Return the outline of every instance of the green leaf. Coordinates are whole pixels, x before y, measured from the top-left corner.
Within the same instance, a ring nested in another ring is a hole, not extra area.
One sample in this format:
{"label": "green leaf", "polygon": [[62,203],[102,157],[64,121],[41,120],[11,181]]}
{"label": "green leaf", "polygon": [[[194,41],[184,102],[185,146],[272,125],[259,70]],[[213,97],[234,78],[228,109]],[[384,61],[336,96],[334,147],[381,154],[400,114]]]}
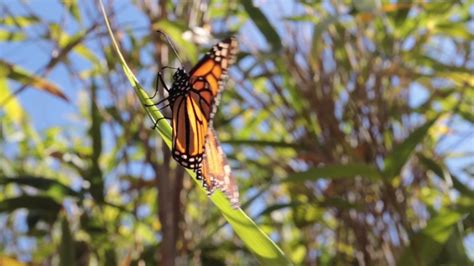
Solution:
{"label": "green leaf", "polygon": [[27,27],[31,25],[36,24],[41,21],[40,19],[34,16],[6,16],[1,19],[0,20],[0,24],[2,24],[8,26],[16,26],[22,28]]}
{"label": "green leaf", "polygon": [[80,22],[81,20],[81,16],[80,11],[77,0],[67,0],[69,1],[64,1],[64,4],[69,12],[76,20]]}
{"label": "green leaf", "polygon": [[0,212],[6,212],[10,213],[16,210],[21,208],[25,208],[31,210],[36,210],[53,213],[58,213],[62,206],[50,197],[44,196],[37,196],[23,195],[18,197],[3,199],[5,200],[0,201]]}
{"label": "green leaf", "polygon": [[0,77],[5,76],[22,84],[25,85],[31,86],[67,101],[69,101],[68,99],[58,86],[51,82],[39,76],[33,74],[29,72],[21,67],[2,60],[0,60]]}
{"label": "green leaf", "polygon": [[7,117],[17,124],[21,124],[21,122],[25,120],[26,115],[20,103],[16,97],[12,96],[7,79],[3,77],[0,72],[0,95],[2,95],[0,98],[0,108],[4,109]]}
{"label": "green leaf", "polygon": [[282,181],[285,182],[301,182],[309,180],[313,180],[314,181],[323,178],[329,179],[352,178],[359,176],[365,177],[373,181],[381,180],[382,178],[378,170],[374,167],[366,164],[358,163],[352,163],[350,164],[338,164],[328,165],[320,167],[315,167],[308,170],[304,172],[297,173],[289,176]]}
{"label": "green leaf", "polygon": [[93,65],[97,66],[101,66],[102,62],[98,59],[92,50],[87,47],[84,43],[84,41],[88,35],[95,29],[96,25],[92,25],[85,30],[78,31],[77,33],[71,36],[66,32],[63,29],[60,25],[56,24],[50,24],[49,26],[50,34],[49,38],[57,42],[60,48],[57,56],[53,57],[48,64],[48,67],[52,67],[62,60],[72,51],[76,53],[92,63]]}
{"label": "green leaf", "polygon": [[254,6],[252,0],[244,0],[241,2],[245,10],[249,16],[264,36],[268,43],[272,46],[272,50],[275,52],[279,51],[282,47],[282,43],[280,37],[277,32],[264,14],[259,8]]}
{"label": "green leaf", "polygon": [[25,40],[27,36],[26,35],[24,32],[11,32],[1,29],[0,30],[0,41],[2,41],[6,42],[6,41],[10,42],[17,41],[21,41]]}
{"label": "green leaf", "polygon": [[413,132],[401,143],[395,146],[395,147],[387,156],[384,161],[384,165],[383,176],[387,179],[391,179],[395,177],[400,174],[402,168],[407,162],[410,158],[412,153],[418,144],[420,144],[424,139],[432,125],[437,121],[437,118],[434,118],[418,128]]}
{"label": "green leaf", "polygon": [[430,158],[427,157],[421,154],[419,154],[418,157],[421,163],[429,170],[430,170],[438,176],[442,178],[444,178],[444,174],[443,169],[439,163]]}
{"label": "green leaf", "polygon": [[42,177],[23,175],[25,176],[7,177],[0,177],[0,185],[14,184],[33,187],[40,190],[47,191],[59,191],[63,195],[74,196],[79,198],[80,194],[69,187],[60,182],[56,180]]}
{"label": "green leaf", "polygon": [[[263,265],[291,265],[290,261],[279,247],[256,225],[254,221],[245,214],[242,209],[234,210],[229,202],[222,192],[216,192],[210,199],[218,208],[221,213],[244,243],[258,258]],[[102,1],[101,0],[100,4],[105,22],[114,47],[126,76],[130,82],[141,102],[145,106],[152,106],[146,108],[147,113],[154,122],[163,117],[146,92],[141,86],[132,72],[126,63],[119,49],[112,32]],[[156,128],[166,144],[171,148],[171,128],[169,123],[162,119],[157,124]],[[201,182],[197,180],[195,174],[192,170],[186,169],[203,193],[206,193],[202,187]]]}
{"label": "green leaf", "polygon": [[113,246],[108,248],[104,251],[104,257],[105,257],[104,261],[104,266],[112,266],[119,265],[118,261],[117,260],[117,255]]}
{"label": "green leaf", "polygon": [[262,146],[267,146],[277,148],[287,148],[300,149],[304,149],[304,146],[300,144],[286,142],[284,141],[274,141],[268,140],[270,141],[261,140],[241,139],[231,139],[226,141],[222,141],[222,143],[225,143],[235,145],[248,145],[253,147]]}
{"label": "green leaf", "polygon": [[90,159],[90,167],[88,172],[88,176],[84,176],[90,183],[90,189],[92,197],[98,202],[104,202],[104,186],[103,173],[99,163],[100,158],[102,151],[102,141],[101,126],[102,120],[99,109],[97,103],[96,91],[97,89],[94,81],[93,80],[91,90],[91,97],[92,99],[90,105],[91,124],[88,132],[92,142],[92,153]]}
{"label": "green leaf", "polygon": [[445,244],[442,251],[439,254],[435,261],[436,265],[472,265],[472,261],[469,258],[466,253],[467,249],[464,247],[463,238],[463,234],[459,230],[455,230],[451,235],[447,242]]}
{"label": "green leaf", "polygon": [[470,112],[466,112],[461,110],[458,110],[457,113],[465,120],[469,122],[474,124],[474,113]]}
{"label": "green leaf", "polygon": [[312,37],[311,50],[311,54],[309,60],[309,62],[313,69],[314,70],[319,69],[317,68],[318,62],[318,57],[319,59],[326,43],[322,39],[323,33],[327,31],[329,27],[339,21],[339,16],[329,16],[322,19],[319,23],[315,23]]}
{"label": "green leaf", "polygon": [[69,226],[69,223],[66,217],[63,217],[62,221],[61,222],[61,242],[59,248],[59,253],[60,257],[59,264],[61,266],[72,266],[76,265],[76,260],[73,236]]}
{"label": "green leaf", "polygon": [[470,198],[474,199],[474,190],[471,189],[460,181],[458,177],[454,175],[451,175],[451,178],[453,182],[453,187],[457,190],[463,195]]}
{"label": "green leaf", "polygon": [[287,203],[276,204],[269,206],[254,217],[258,217],[262,216],[267,215],[275,211],[288,208],[293,208],[301,205],[305,203],[297,202],[291,202]]}
{"label": "green leaf", "polygon": [[410,246],[406,247],[402,253],[397,265],[404,266],[430,265],[438,256],[447,240],[451,235],[456,224],[460,221],[463,216],[463,214],[456,212],[445,212],[438,215],[430,220],[425,229],[413,236],[410,240]]}

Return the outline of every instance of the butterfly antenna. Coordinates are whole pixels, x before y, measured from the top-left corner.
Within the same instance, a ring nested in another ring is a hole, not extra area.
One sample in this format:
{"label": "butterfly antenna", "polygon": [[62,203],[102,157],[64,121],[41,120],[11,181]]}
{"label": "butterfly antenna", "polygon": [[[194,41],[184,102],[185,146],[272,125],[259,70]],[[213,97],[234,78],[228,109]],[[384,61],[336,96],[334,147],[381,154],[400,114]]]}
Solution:
{"label": "butterfly antenna", "polygon": [[176,47],[174,43],[169,37],[168,35],[163,32],[159,30],[157,30],[157,32],[164,36],[175,54],[181,66],[182,64],[182,62],[180,56],[178,54]]}

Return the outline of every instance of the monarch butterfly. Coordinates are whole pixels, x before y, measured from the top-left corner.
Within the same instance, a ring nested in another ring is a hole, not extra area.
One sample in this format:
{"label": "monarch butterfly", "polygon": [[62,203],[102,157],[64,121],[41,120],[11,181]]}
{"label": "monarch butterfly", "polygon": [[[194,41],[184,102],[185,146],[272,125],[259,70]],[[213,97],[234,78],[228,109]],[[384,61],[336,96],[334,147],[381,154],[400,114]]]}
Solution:
{"label": "monarch butterfly", "polygon": [[233,36],[214,45],[192,69],[188,74],[181,66],[173,75],[173,84],[169,90],[166,86],[159,72],[158,77],[169,95],[167,99],[172,112],[172,156],[182,166],[194,170],[198,180],[203,179],[203,185],[210,195],[216,187],[226,192],[231,202],[234,207],[238,205],[238,193],[235,182],[230,182],[230,168],[223,152],[212,129],[212,120],[218,104],[218,98],[223,86],[223,82],[227,75],[228,68],[235,60],[238,48],[238,42]]}

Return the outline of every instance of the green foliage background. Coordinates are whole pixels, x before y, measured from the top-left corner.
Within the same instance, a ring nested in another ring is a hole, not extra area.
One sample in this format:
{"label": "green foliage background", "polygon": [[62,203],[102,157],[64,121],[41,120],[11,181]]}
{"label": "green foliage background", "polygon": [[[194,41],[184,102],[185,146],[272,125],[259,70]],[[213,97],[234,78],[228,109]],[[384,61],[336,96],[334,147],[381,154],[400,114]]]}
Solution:
{"label": "green foliage background", "polygon": [[[30,3],[18,3],[18,10],[1,1],[0,40],[6,51],[14,47],[21,54],[22,47],[39,46],[44,62],[35,70],[26,62],[13,62],[6,53],[0,55],[0,213],[0,263],[14,264],[107,265],[240,265],[435,265],[443,264],[468,265],[473,263],[474,161],[472,155],[474,109],[473,2],[347,1],[162,1],[106,1],[105,8],[118,47],[112,44],[99,3],[75,1],[58,2],[62,11],[54,21],[41,15]],[[147,96],[142,88],[153,93],[155,73],[163,66],[179,64],[167,44],[155,31],[164,31],[176,42],[185,67],[189,68],[215,39],[235,33],[242,45],[238,61],[231,71],[214,124],[229,158],[240,187],[242,210],[233,211],[219,192],[209,199],[188,174],[171,159],[168,148],[170,131],[164,119],[159,127],[160,134],[151,129],[152,120],[161,117],[156,111],[142,108]],[[54,123],[45,127],[23,102],[32,100],[29,91],[35,91],[56,99],[57,106],[38,106],[57,110],[58,116],[45,119]],[[65,82],[56,82],[57,71],[78,89],[72,91]],[[63,106],[70,111],[66,122],[57,122]],[[131,12],[138,12],[146,27],[137,27]]]}

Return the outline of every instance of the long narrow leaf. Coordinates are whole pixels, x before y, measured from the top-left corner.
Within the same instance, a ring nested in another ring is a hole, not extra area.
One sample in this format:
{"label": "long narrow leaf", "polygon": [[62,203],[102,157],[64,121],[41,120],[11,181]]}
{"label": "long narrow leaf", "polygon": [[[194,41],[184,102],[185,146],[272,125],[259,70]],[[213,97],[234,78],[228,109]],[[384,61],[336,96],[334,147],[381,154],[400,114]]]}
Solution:
{"label": "long narrow leaf", "polygon": [[[241,209],[237,210],[233,209],[228,201],[221,192],[217,192],[211,197],[211,201],[217,206],[224,217],[231,225],[236,233],[250,250],[255,254],[263,265],[288,265],[292,264],[282,251]],[[102,1],[100,3],[103,15],[114,47],[119,58],[123,69],[128,79],[135,90],[141,102],[145,106],[154,105],[145,90],[141,87],[136,78],[126,63],[120,51],[112,33],[104,7]],[[162,118],[156,128],[167,145],[171,148],[171,126]],[[156,106],[146,108],[147,113],[154,122],[163,117]],[[187,172],[192,176],[194,181],[201,187],[200,182],[196,179],[193,171],[187,169]],[[204,189],[201,188],[204,194]]]}
{"label": "long narrow leaf", "polygon": [[0,201],[0,212],[6,212],[10,213],[16,210],[21,208],[25,208],[29,210],[38,210],[51,213],[58,213],[61,208],[60,204],[50,197],[44,196],[33,196],[24,195],[13,198],[8,198]]}
{"label": "long narrow leaf", "polygon": [[407,162],[410,158],[412,153],[418,144],[420,144],[427,134],[432,125],[437,121],[437,116],[436,118],[428,121],[422,126],[418,128],[413,132],[400,144],[396,146],[392,151],[386,158],[384,162],[384,168],[383,172],[386,179],[391,179],[400,174],[401,169]]}
{"label": "long narrow leaf", "polygon": [[413,265],[431,265],[434,259],[436,259],[443,246],[452,234],[455,224],[463,218],[463,214],[456,212],[445,212],[447,213],[442,213],[431,219],[425,229],[413,236],[410,240],[410,245],[402,253],[398,265],[408,266]]}
{"label": "long narrow leaf", "polygon": [[91,184],[90,190],[93,197],[96,201],[100,202],[104,202],[104,183],[102,170],[99,163],[100,158],[102,151],[102,138],[101,125],[102,121],[97,103],[97,97],[96,86],[94,81],[91,88],[91,102],[90,107],[91,123],[88,134],[92,142],[92,153],[90,159],[90,167],[88,172],[88,176],[85,177]]}
{"label": "long narrow leaf", "polygon": [[282,181],[285,182],[300,182],[310,180],[317,180],[323,178],[329,179],[352,178],[359,176],[365,177],[369,179],[374,181],[381,180],[381,175],[375,167],[369,165],[358,163],[353,163],[351,164],[338,164],[330,165],[319,167],[312,168],[304,172],[297,173],[289,176]]}
{"label": "long narrow leaf", "polygon": [[[69,101],[66,96],[58,86],[51,82],[39,76],[33,74],[19,66],[10,63],[0,59],[0,76],[5,76],[12,80],[16,81],[22,84],[31,86],[67,101]],[[6,99],[2,100],[6,102]],[[4,102],[0,103],[0,104],[4,104]]]}
{"label": "long narrow leaf", "polygon": [[61,194],[69,196],[79,197],[80,193],[75,191],[69,187],[60,182],[56,180],[37,176],[28,176],[24,176],[8,177],[4,177],[0,176],[0,185],[13,184],[25,186],[33,187],[37,189],[45,191],[52,190],[58,190]]}
{"label": "long narrow leaf", "polygon": [[75,251],[74,244],[74,239],[71,231],[69,225],[68,221],[66,217],[63,217],[63,218],[61,222],[61,232],[62,230],[61,239],[61,243],[59,247],[59,252],[60,256],[59,265],[62,266],[72,266],[76,265]]}
{"label": "long narrow leaf", "polygon": [[275,29],[269,21],[265,15],[259,8],[254,6],[252,0],[242,0],[242,4],[247,13],[266,39],[268,43],[273,45],[272,50],[277,51],[281,49],[282,45],[280,37]]}

